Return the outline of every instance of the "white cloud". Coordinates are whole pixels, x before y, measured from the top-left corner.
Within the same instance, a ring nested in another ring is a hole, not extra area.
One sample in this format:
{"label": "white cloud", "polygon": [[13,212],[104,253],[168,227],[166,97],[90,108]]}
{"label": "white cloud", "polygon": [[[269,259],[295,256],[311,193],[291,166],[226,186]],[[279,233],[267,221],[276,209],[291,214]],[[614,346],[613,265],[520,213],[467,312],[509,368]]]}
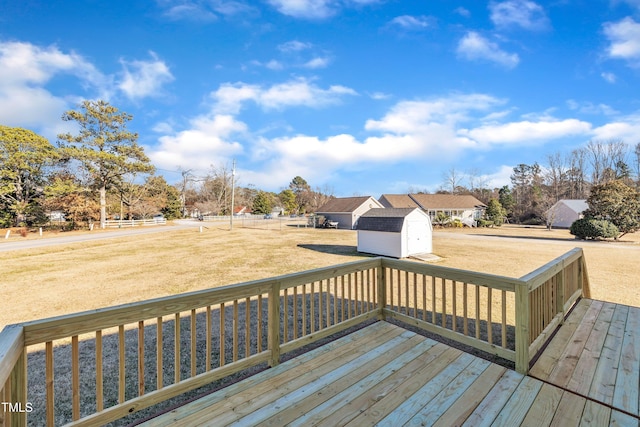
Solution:
{"label": "white cloud", "polygon": [[212,94],[215,101],[214,111],[221,113],[237,114],[245,102],[250,101],[267,110],[280,110],[284,108],[293,106],[322,107],[335,104],[341,102],[342,97],[346,95],[358,95],[353,89],[338,85],[331,86],[327,89],[323,89],[304,79],[300,78],[266,88],[259,85],[252,85],[244,83],[228,83],[221,85],[217,91]]}
{"label": "white cloud", "polygon": [[53,138],[64,126],[60,120],[61,114],[74,102],[80,98],[70,93],[56,95],[45,87],[55,77],[61,75],[71,75],[78,79],[79,88],[88,87],[96,90],[102,99],[109,99],[111,79],[102,74],[89,62],[75,52],[65,53],[55,46],[41,47],[25,42],[0,42],[0,123],[12,126],[36,128],[46,137]]}
{"label": "white cloud", "polygon": [[281,44],[277,47],[280,51],[285,53],[298,52],[308,49],[312,48],[313,44],[306,42],[302,42],[297,40],[293,40]]}
{"label": "white cloud", "polygon": [[[179,167],[190,168],[198,170],[207,170],[210,165],[219,163],[222,159],[226,159],[243,151],[242,145],[238,142],[232,140],[234,136],[245,133],[247,129],[245,124],[228,115],[215,115],[212,117],[200,116],[190,122],[190,129],[170,135],[160,137],[158,146],[146,149],[150,158],[157,167],[168,169],[175,169]],[[157,129],[162,130],[163,126]]]}
{"label": "white cloud", "polygon": [[128,62],[123,59],[119,60],[123,68],[122,79],[118,86],[121,91],[130,99],[138,99],[146,97],[157,97],[162,95],[162,86],[174,80],[174,78],[166,64],[158,58],[154,52],[150,52],[152,59],[149,61],[136,60]]}
{"label": "white cloud", "polygon": [[172,20],[187,20],[201,22],[209,22],[216,21],[221,16],[231,16],[243,13],[251,12],[253,8],[242,2],[230,0],[158,0],[158,5],[164,10],[163,15]]}
{"label": "white cloud", "polygon": [[618,139],[635,144],[638,140],[638,135],[640,135],[640,113],[619,118],[617,121],[612,121],[602,126],[597,127],[593,131],[593,139],[604,140]]}
{"label": "white cloud", "polygon": [[609,83],[613,84],[616,83],[617,78],[615,74],[613,73],[608,72],[604,72],[600,74],[602,78]]}
{"label": "white cloud", "polygon": [[528,120],[503,124],[494,124],[483,125],[473,129],[460,131],[461,133],[470,137],[482,145],[511,144],[531,143],[537,141],[547,141],[577,135],[588,135],[591,130],[591,124],[586,122],[575,119],[566,119],[564,120],[543,120],[536,122],[528,121]]}
{"label": "white cloud", "polygon": [[432,19],[428,17],[424,16],[420,16],[402,15],[403,16],[398,16],[391,20],[389,24],[398,26],[405,30],[422,30],[427,28],[431,26]]}
{"label": "white cloud", "polygon": [[381,2],[383,0],[267,0],[267,2],[281,13],[295,18],[310,19],[323,19],[336,15],[342,8],[349,7],[360,7]]}
{"label": "white cloud", "polygon": [[635,22],[631,17],[627,17],[616,23],[607,22],[603,26],[603,31],[610,43],[607,53],[611,58],[628,60],[630,64],[636,66],[640,65],[640,23]]}
{"label": "white cloud", "polygon": [[471,61],[491,61],[508,68],[512,68],[518,65],[519,61],[519,57],[516,53],[511,54],[501,50],[497,44],[486,39],[477,33],[470,30],[458,43],[457,52],[458,56]]}
{"label": "white cloud", "polygon": [[463,7],[458,7],[453,11],[458,14],[460,14],[459,15],[467,18],[471,16],[471,14],[469,10]]}
{"label": "white cloud", "polygon": [[594,104],[590,102],[578,102],[574,100],[568,100],[567,105],[571,110],[575,110],[583,114],[604,115],[609,116],[619,113],[617,111],[608,105],[604,104]]}
{"label": "white cloud", "polygon": [[335,0],[268,0],[268,3],[277,9],[280,13],[297,18],[316,19],[323,19],[331,16],[335,14],[337,10],[337,5]]}
{"label": "white cloud", "polygon": [[326,57],[315,57],[302,65],[304,69],[305,68],[314,69],[325,68],[329,65],[330,61],[330,59]]}
{"label": "white cloud", "polygon": [[542,30],[548,28],[549,21],[543,8],[535,2],[527,0],[508,0],[510,1],[497,2],[493,1],[489,3],[490,14],[490,18],[495,25],[500,28],[519,27],[529,30]]}

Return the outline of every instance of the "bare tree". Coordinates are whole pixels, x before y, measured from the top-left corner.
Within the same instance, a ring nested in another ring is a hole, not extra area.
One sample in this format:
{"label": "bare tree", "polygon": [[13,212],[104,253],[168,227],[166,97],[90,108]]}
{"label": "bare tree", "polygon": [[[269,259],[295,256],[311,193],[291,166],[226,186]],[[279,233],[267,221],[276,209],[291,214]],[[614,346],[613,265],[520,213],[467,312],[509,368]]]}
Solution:
{"label": "bare tree", "polygon": [[462,176],[453,166],[450,170],[443,175],[444,181],[443,187],[444,187],[452,194],[456,194],[462,180]]}

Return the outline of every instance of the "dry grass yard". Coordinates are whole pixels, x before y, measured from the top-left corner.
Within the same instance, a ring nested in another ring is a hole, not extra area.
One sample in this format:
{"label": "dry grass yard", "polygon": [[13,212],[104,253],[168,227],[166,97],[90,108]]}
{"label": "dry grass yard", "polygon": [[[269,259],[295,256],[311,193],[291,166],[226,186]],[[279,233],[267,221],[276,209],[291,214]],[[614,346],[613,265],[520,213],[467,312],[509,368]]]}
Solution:
{"label": "dry grass yard", "polygon": [[[0,253],[0,298],[4,303],[0,315],[0,328],[7,324],[70,313],[268,277],[356,260],[365,256],[356,252],[356,231],[291,228],[281,230],[268,230],[237,228],[231,232],[220,229],[211,229],[199,234],[196,229],[178,230],[148,235],[71,244],[47,248]],[[579,242],[566,231],[507,226],[493,229],[435,230],[434,252],[442,258],[439,265],[516,277],[523,275],[577,246],[585,248],[593,298],[640,307],[640,233],[624,237],[622,242]],[[484,234],[487,238],[470,238]]]}

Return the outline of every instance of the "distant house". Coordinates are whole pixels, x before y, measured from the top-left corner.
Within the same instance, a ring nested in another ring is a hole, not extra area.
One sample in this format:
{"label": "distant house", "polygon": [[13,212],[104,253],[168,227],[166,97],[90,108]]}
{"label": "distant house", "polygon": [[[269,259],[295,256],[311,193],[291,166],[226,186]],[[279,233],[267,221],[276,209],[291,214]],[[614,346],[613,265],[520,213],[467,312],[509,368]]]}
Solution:
{"label": "distant house", "polygon": [[562,228],[570,228],[572,223],[577,220],[583,218],[583,212],[588,209],[588,205],[585,199],[562,199],[555,203],[546,213],[547,222],[551,224],[551,227]]}
{"label": "distant house", "polygon": [[316,210],[316,215],[321,215],[330,221],[338,222],[338,228],[345,229],[355,229],[361,215],[373,208],[383,208],[384,206],[374,198],[370,196],[358,197],[333,198]]}
{"label": "distant house", "polygon": [[234,209],[234,215],[237,216],[247,216],[251,215],[252,211],[250,207],[246,206],[236,206]]}
{"label": "distant house", "polygon": [[397,208],[371,209],[360,217],[357,227],[357,250],[361,252],[399,258],[403,258],[418,254],[432,253],[432,226],[429,216],[418,207],[413,208]]}
{"label": "distant house", "polygon": [[411,208],[418,207],[428,214],[432,221],[433,221],[440,211],[452,219],[458,219],[467,225],[472,226],[481,218],[486,207],[483,203],[473,196],[469,195],[429,194],[384,194],[379,200],[382,205],[388,208]]}

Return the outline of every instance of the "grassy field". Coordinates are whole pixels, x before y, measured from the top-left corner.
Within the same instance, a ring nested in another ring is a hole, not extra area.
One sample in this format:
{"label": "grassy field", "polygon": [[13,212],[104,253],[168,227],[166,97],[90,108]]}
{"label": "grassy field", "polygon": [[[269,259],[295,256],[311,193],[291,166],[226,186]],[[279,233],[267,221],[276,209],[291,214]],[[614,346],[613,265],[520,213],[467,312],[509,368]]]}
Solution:
{"label": "grassy field", "polygon": [[[0,328],[8,324],[241,282],[351,261],[367,257],[356,252],[356,231],[292,228],[269,230],[237,228],[230,232],[222,229],[210,229],[203,233],[188,229],[141,236],[72,244],[43,249],[14,251],[0,254],[0,297],[5,303],[0,315]],[[621,242],[579,242],[565,230],[548,231],[543,229],[506,226],[492,229],[437,230],[434,237],[434,253],[441,257],[439,265],[516,277],[523,275],[577,246],[585,248],[593,298],[640,306],[640,234],[629,235]],[[472,235],[484,235],[476,239]]]}

